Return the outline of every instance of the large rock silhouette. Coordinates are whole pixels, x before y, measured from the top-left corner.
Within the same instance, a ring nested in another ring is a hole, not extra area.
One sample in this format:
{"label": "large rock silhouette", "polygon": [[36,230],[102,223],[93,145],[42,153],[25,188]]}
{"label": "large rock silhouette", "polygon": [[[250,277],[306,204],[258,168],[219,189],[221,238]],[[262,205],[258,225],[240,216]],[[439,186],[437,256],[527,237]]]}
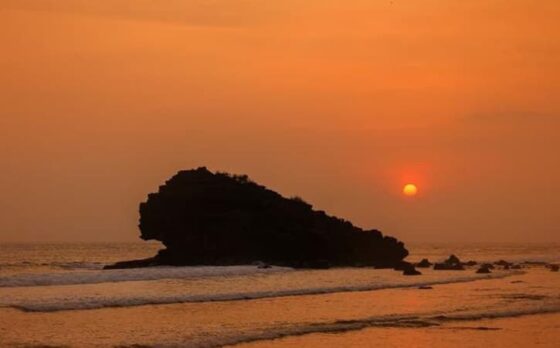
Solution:
{"label": "large rock silhouette", "polygon": [[330,266],[360,266],[393,267],[409,254],[402,243],[391,237],[384,236],[377,230],[363,230],[342,219],[330,216],[324,212],[313,210],[311,205],[298,198],[284,198],[279,194],[253,182],[246,175],[232,175],[225,173],[213,173],[203,167],[193,170],[180,171],[162,186],[157,193],[149,194],[146,202],[140,204],[140,224],[141,238],[145,240],[158,240],[166,246],[152,259],[118,263],[108,268],[135,267],[153,265],[221,265],[248,264],[259,261],[277,265],[312,268],[324,268]]}

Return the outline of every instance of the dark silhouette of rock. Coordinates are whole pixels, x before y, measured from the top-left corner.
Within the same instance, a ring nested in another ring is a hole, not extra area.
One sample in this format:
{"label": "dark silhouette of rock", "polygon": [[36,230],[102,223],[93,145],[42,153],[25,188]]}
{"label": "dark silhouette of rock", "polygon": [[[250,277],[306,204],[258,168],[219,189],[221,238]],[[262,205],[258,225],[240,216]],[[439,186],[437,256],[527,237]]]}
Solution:
{"label": "dark silhouette of rock", "polygon": [[481,265],[481,266],[476,272],[476,273],[481,274],[487,274],[491,273],[491,271],[489,267],[488,268],[488,264],[483,264],[485,265]]}
{"label": "dark silhouette of rock", "polygon": [[419,286],[418,289],[425,290],[431,290],[434,288],[431,286]]}
{"label": "dark silhouette of rock", "polygon": [[328,269],[332,267],[331,263],[328,260],[324,259],[313,259],[315,260],[305,261],[298,266],[302,268],[321,269]]}
{"label": "dark silhouette of rock", "polygon": [[444,261],[444,263],[451,264],[460,264],[461,262],[459,258],[453,254],[451,255],[450,255],[448,259]]}
{"label": "dark silhouette of rock", "polygon": [[397,262],[393,267],[394,270],[398,271],[402,271],[412,266],[412,264],[406,261],[399,261],[401,262]]}
{"label": "dark silhouette of rock", "polygon": [[413,264],[408,263],[407,265],[404,265],[403,270],[403,275],[411,276],[416,275],[421,275],[422,273],[417,270],[416,269]]}
{"label": "dark silhouette of rock", "polygon": [[476,266],[478,263],[476,261],[470,260],[467,262],[463,263],[463,265],[468,266]]}
{"label": "dark silhouette of rock", "polygon": [[427,259],[425,258],[420,261],[420,262],[415,265],[418,268],[428,268],[432,266],[432,263]]}
{"label": "dark silhouette of rock", "polygon": [[558,272],[560,270],[560,266],[556,264],[551,264],[550,266],[549,264],[549,269],[553,272]]}
{"label": "dark silhouette of rock", "polygon": [[363,230],[342,219],[330,216],[322,211],[313,210],[311,205],[299,198],[286,198],[275,192],[253,182],[246,175],[232,175],[225,173],[213,173],[203,167],[193,170],[181,171],[160,187],[158,192],[149,194],[146,202],[140,204],[140,230],[142,239],[161,241],[165,247],[153,259],[115,264],[110,267],[142,267],[148,265],[221,265],[250,264],[258,260],[268,264],[296,267],[323,268],[334,266],[356,266],[393,267],[408,255],[403,243],[376,230]]}
{"label": "dark silhouette of rock", "polygon": [[394,270],[401,271],[403,271],[403,275],[421,275],[421,272],[417,271],[414,265],[409,262],[403,261],[401,261],[394,266]]}
{"label": "dark silhouette of rock", "polygon": [[125,261],[118,262],[114,264],[105,266],[104,269],[112,269],[133,268],[148,267],[153,266],[157,266],[158,264],[157,260],[154,257],[150,258],[137,260]]}
{"label": "dark silhouette of rock", "polygon": [[463,270],[465,269],[463,265],[458,257],[454,255],[451,255],[448,259],[441,263],[437,263],[435,264],[433,269],[436,270]]}

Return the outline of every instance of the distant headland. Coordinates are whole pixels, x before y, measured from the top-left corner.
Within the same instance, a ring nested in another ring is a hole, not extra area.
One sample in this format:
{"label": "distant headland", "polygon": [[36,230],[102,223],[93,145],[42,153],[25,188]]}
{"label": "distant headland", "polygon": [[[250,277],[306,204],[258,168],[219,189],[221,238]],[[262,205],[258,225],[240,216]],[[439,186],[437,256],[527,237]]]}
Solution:
{"label": "distant headland", "polygon": [[149,194],[147,201],[140,204],[140,230],[142,240],[158,240],[166,247],[149,259],[119,262],[106,268],[125,268],[164,265],[233,265],[258,263],[303,268],[324,268],[342,266],[370,266],[382,268],[395,267],[409,254],[403,243],[392,237],[384,236],[377,230],[364,230],[343,219],[327,215],[324,211],[318,211],[299,197],[287,198],[252,181],[245,175],[235,175],[219,172],[213,173],[203,166],[197,169],[180,171],[159,188],[159,192]]}

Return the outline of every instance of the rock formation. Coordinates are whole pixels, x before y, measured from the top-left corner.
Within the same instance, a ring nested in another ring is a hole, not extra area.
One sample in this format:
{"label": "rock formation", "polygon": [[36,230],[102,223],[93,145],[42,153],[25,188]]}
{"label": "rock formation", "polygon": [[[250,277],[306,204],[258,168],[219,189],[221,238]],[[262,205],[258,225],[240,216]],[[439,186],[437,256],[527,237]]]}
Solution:
{"label": "rock formation", "polygon": [[363,230],[342,219],[330,216],[322,211],[313,210],[311,205],[297,197],[288,199],[275,192],[253,182],[246,176],[212,172],[202,167],[194,170],[181,171],[160,187],[158,192],[149,194],[146,202],[140,204],[140,224],[141,238],[145,240],[156,240],[162,242],[166,248],[150,259],[118,263],[107,268],[134,267],[153,265],[222,265],[249,264],[259,261],[269,264],[309,268],[327,268],[331,266],[360,266],[393,267],[408,255],[403,243],[376,230]]}
{"label": "rock formation", "polygon": [[448,259],[441,263],[437,263],[435,264],[433,269],[436,270],[463,270],[465,269],[463,265],[463,264],[458,257],[454,255],[450,255]]}
{"label": "rock formation", "polygon": [[418,268],[428,268],[432,266],[432,263],[427,259],[425,258],[420,261],[420,262],[415,265]]}
{"label": "rock formation", "polygon": [[488,264],[484,264],[480,266],[480,267],[476,272],[476,273],[481,274],[487,274],[491,273],[491,270]]}
{"label": "rock formation", "polygon": [[421,275],[422,273],[417,270],[416,270],[415,266],[409,263],[407,263],[402,267],[403,275],[412,276],[417,275]]}

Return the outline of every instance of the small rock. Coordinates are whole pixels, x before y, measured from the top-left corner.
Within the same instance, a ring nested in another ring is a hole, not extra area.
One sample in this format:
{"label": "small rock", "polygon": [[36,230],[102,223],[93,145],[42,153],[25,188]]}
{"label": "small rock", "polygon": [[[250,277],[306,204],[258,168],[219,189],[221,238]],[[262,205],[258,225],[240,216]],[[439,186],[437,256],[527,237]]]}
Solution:
{"label": "small rock", "polygon": [[465,269],[463,265],[458,257],[454,255],[450,255],[448,259],[441,263],[436,263],[434,266],[434,270],[463,270]]}
{"label": "small rock", "polygon": [[453,254],[449,256],[449,258],[443,263],[452,264],[460,264],[461,262],[459,258]]}
{"label": "small rock", "polygon": [[486,274],[491,273],[490,267],[488,267],[488,264],[483,264],[476,272],[476,273],[481,274]]}
{"label": "small rock", "polygon": [[429,286],[419,286],[418,289],[425,290],[430,290],[434,288],[430,286]]}
{"label": "small rock", "polygon": [[422,275],[420,274],[422,273],[415,269],[414,265],[411,264],[406,262],[403,262],[400,266],[399,268],[402,268],[403,274],[404,275],[410,276],[415,275]]}
{"label": "small rock", "polygon": [[415,266],[419,268],[428,268],[432,266],[432,263],[427,259],[425,258],[415,265]]}
{"label": "small rock", "polygon": [[406,269],[403,271],[403,275],[412,276],[416,275],[420,275],[423,274],[414,268],[410,269]]}
{"label": "small rock", "polygon": [[560,270],[560,266],[556,264],[551,264],[550,266],[549,264],[549,269],[553,272],[558,272]]}

